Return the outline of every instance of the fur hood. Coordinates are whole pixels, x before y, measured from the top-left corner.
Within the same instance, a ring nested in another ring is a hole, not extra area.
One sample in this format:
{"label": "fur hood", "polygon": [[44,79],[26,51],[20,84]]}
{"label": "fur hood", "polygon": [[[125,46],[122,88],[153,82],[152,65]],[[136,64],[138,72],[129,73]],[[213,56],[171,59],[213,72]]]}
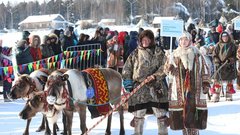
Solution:
{"label": "fur hood", "polygon": [[[31,47],[35,47],[35,48],[39,47],[41,43],[40,37],[37,35],[32,35],[29,40],[30,44]],[[38,44],[35,46],[33,44],[34,39],[37,39],[38,40]]]}
{"label": "fur hood", "polygon": [[55,38],[56,40],[55,44],[58,44],[58,36],[56,34],[52,33],[51,33],[47,36],[49,36],[49,39]]}
{"label": "fur hood", "polygon": [[197,54],[201,55],[200,51],[194,46],[190,46],[186,48],[179,47],[173,52],[173,56],[176,58],[180,58],[183,64],[186,69],[192,70],[195,56]]}
{"label": "fur hood", "polygon": [[183,52],[181,51],[186,50],[192,49],[193,50],[195,54],[201,54],[198,48],[194,46],[189,46],[189,47],[185,49],[180,47],[179,47],[175,50],[173,52],[174,57],[179,57]]}

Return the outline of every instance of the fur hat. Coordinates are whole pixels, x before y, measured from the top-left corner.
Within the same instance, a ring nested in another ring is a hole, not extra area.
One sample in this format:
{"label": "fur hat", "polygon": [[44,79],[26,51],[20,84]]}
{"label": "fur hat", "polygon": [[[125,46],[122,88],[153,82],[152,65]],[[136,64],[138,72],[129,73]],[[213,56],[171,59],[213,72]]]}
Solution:
{"label": "fur hat", "polygon": [[27,41],[25,40],[21,40],[17,42],[17,47],[21,47],[25,46],[26,43],[27,45]]}
{"label": "fur hat", "polygon": [[186,37],[188,40],[192,40],[192,35],[188,32],[184,31],[180,37],[178,37],[178,41],[182,38]]}
{"label": "fur hat", "polygon": [[50,40],[49,36],[48,35],[44,35],[42,39],[42,43],[45,44],[46,44],[47,41]]}
{"label": "fur hat", "polygon": [[57,40],[55,42],[55,44],[58,44],[58,36],[56,34],[52,33],[51,33],[48,35],[50,40],[53,39]]}
{"label": "fur hat", "polygon": [[139,37],[139,40],[141,44],[140,46],[142,46],[142,40],[144,37],[148,37],[151,41],[150,46],[154,46],[155,45],[155,41],[153,32],[150,30],[144,30],[140,33]]}
{"label": "fur hat", "polygon": [[71,31],[67,29],[64,31],[64,35],[69,36],[67,35],[71,35]]}
{"label": "fur hat", "polygon": [[28,31],[23,31],[22,34],[23,39],[29,38],[28,37],[30,34],[30,32]]}
{"label": "fur hat", "polygon": [[39,45],[41,44],[41,40],[39,36],[37,35],[33,35],[29,38],[30,46],[35,46],[33,43],[34,43],[34,40],[37,40],[38,42],[36,46],[40,46]]}
{"label": "fur hat", "polygon": [[74,30],[74,27],[70,26],[69,25],[67,29],[71,32],[75,31]]}

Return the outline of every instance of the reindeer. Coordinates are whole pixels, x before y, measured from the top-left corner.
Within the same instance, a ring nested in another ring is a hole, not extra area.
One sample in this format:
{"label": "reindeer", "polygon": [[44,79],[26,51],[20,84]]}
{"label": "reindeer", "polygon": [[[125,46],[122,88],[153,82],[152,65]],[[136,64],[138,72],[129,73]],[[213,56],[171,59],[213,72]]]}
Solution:
{"label": "reindeer", "polygon": [[[48,95],[47,99],[48,103],[53,105],[55,106],[57,110],[62,110],[64,111],[66,115],[67,126],[67,134],[70,135],[72,134],[71,130],[72,126],[73,111],[75,110],[79,113],[80,121],[80,128],[82,132],[82,134],[86,133],[87,129],[86,124],[86,107],[88,107],[84,104],[79,104],[79,102],[87,103],[87,98],[88,98],[86,94],[88,89],[87,84],[91,80],[85,80],[84,77],[83,72],[76,70],[73,69],[68,71],[62,75],[54,76],[49,76],[46,84],[45,89],[46,90]],[[117,105],[121,100],[120,96],[121,98],[122,82],[121,75],[116,71],[112,69],[108,68],[101,68],[99,69],[103,76],[106,82],[106,84],[109,90],[109,101],[115,101],[112,105]],[[123,107],[121,106],[118,110],[120,117],[120,135],[124,135],[125,134],[124,125],[123,118],[124,120],[123,113]],[[105,135],[110,135],[111,133],[111,124],[112,114],[108,116],[108,120],[106,132]],[[73,101],[72,105],[69,103]],[[71,100],[74,99],[76,100]]]}
{"label": "reindeer", "polygon": [[[46,116],[48,122],[51,123],[53,131],[53,135],[57,135],[57,127],[56,123],[59,115],[60,113],[60,111],[56,110],[56,109],[53,105],[49,105],[46,100],[46,92],[41,91],[37,93],[34,96],[29,99],[23,109],[19,114],[20,118],[25,119],[30,119],[36,115],[36,113],[41,112]],[[46,124],[48,124],[47,122]]]}
{"label": "reindeer", "polygon": [[[13,100],[15,99],[24,98],[28,99],[32,97],[37,93],[40,91],[43,91],[45,83],[49,74],[49,71],[46,69],[38,69],[40,70],[36,70],[29,75],[28,74],[24,74],[22,75],[18,74],[17,78],[14,79],[13,86],[8,96],[8,97]],[[43,116],[41,125],[40,126],[36,131],[37,132],[43,131],[45,128],[45,124],[43,123],[47,122],[45,117]],[[29,135],[29,126],[31,121],[31,117],[30,119],[27,119],[27,124],[24,132],[23,135]],[[51,132],[48,126],[47,126],[45,131],[46,133],[44,134],[52,134],[49,132]],[[47,123],[46,125],[48,125]]]}

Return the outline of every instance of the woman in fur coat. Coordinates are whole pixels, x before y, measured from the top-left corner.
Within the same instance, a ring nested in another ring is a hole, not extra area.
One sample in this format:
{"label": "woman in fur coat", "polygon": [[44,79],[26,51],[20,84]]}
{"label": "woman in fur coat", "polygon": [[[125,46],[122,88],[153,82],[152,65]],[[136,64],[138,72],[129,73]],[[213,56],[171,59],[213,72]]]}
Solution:
{"label": "woman in fur coat", "polygon": [[237,71],[236,66],[237,56],[236,58],[237,52],[237,48],[234,43],[233,43],[230,35],[226,32],[222,32],[220,35],[220,37],[219,41],[215,47],[213,54],[213,61],[215,65],[217,73],[216,72],[215,81],[213,87],[212,89],[211,87],[211,92],[213,95],[212,101],[214,102],[218,102],[219,101],[219,97],[222,86],[221,85],[223,81],[226,81],[227,82],[226,93],[226,100],[228,101],[232,101],[232,94],[236,93],[235,92],[233,85],[233,80],[235,80],[237,76]]}
{"label": "woman in fur coat", "polygon": [[190,33],[184,32],[179,38],[179,45],[177,49],[173,51],[171,59],[170,57],[165,64],[165,73],[169,75],[169,106],[170,128],[173,130],[182,130],[184,135],[199,135],[199,129],[206,129],[208,112],[205,93],[209,90],[210,84],[210,75],[209,70],[202,56],[197,48],[191,45],[192,43],[192,37]]}

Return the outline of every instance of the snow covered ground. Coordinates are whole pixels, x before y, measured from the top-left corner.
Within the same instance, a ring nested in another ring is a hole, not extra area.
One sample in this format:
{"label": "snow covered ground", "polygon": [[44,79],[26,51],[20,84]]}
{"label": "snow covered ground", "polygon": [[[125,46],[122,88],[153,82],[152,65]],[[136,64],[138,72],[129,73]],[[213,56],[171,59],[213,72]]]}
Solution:
{"label": "snow covered ground", "polygon": [[[230,102],[225,101],[223,97],[222,97],[220,102],[214,103],[208,102],[209,112],[207,125],[207,129],[200,131],[200,135],[240,135],[240,130],[239,126],[240,118],[240,91],[236,91],[238,92],[233,96],[234,101]],[[22,134],[25,128],[26,122],[18,117],[19,112],[23,107],[26,101],[19,100],[12,102],[3,102],[2,97],[1,96],[0,105],[0,135],[18,135]],[[147,115],[145,118],[144,135],[151,135],[149,134],[156,135],[157,133],[157,127],[156,118],[152,115]],[[42,115],[39,112],[36,117],[34,117],[30,125],[30,135],[42,135],[44,132],[39,133],[35,132],[40,124]],[[133,116],[131,113],[125,112],[124,115],[125,119],[124,120],[126,135],[130,135],[133,134],[134,130],[129,124]],[[106,119],[90,132],[90,135],[104,135],[107,121]],[[119,131],[119,116],[116,112],[113,114],[112,125],[112,135],[118,135]],[[73,122],[73,135],[79,135],[81,132],[79,126],[79,118],[77,113],[75,112]],[[87,114],[87,127],[89,128],[95,124],[101,117],[93,119],[91,119],[89,111]],[[169,135],[181,135],[181,131],[173,131],[169,129]],[[61,119],[59,118],[58,123],[60,130],[64,129],[62,127]],[[60,132],[57,133],[60,135]]]}

